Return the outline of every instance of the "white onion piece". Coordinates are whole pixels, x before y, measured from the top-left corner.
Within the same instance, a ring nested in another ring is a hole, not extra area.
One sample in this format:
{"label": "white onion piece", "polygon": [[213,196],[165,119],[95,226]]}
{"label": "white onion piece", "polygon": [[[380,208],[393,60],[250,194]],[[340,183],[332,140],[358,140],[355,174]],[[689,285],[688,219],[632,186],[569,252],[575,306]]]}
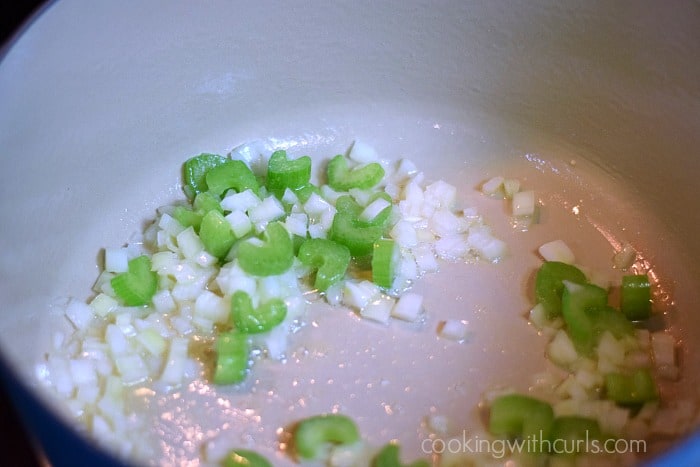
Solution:
{"label": "white onion piece", "polygon": [[526,191],[521,191],[514,194],[512,200],[512,214],[517,217],[530,217],[534,215],[536,206],[535,193],[531,189]]}
{"label": "white onion piece", "polygon": [[487,194],[485,195],[493,196],[501,194],[504,181],[504,177],[500,176],[496,176],[488,180],[482,184],[481,189],[482,193]]}
{"label": "white onion piece", "polygon": [[249,217],[244,212],[240,210],[235,210],[225,216],[226,221],[229,223],[236,238],[241,238],[247,234],[252,230],[253,225]]}
{"label": "white onion piece", "polygon": [[463,342],[467,336],[468,332],[468,325],[465,320],[448,319],[440,323],[438,330],[438,333],[441,337],[459,342]]}
{"label": "white onion piece", "polygon": [[128,271],[128,256],[126,248],[105,248],[104,253],[104,270],[109,272],[120,273]]}
{"label": "white onion piece", "polygon": [[655,332],[651,334],[651,346],[656,366],[676,366],[676,343],[673,336],[664,332]]}
{"label": "white onion piece", "polygon": [[503,190],[506,198],[511,198],[520,191],[520,181],[516,179],[504,179],[503,184]]}
{"label": "white onion piece", "polygon": [[370,145],[360,140],[355,140],[350,150],[348,155],[349,159],[359,163],[364,164],[373,162],[377,161],[379,157],[376,150]]}
{"label": "white onion piece", "polygon": [[615,254],[613,258],[613,263],[616,268],[620,269],[625,270],[632,266],[636,259],[637,253],[633,246],[628,243],[623,245],[620,251]]}
{"label": "white onion piece", "polygon": [[380,296],[379,298],[369,303],[360,310],[360,315],[365,318],[384,324],[388,324],[395,301],[394,299],[386,296]]}
{"label": "white onion piece", "polygon": [[262,232],[267,224],[282,217],[285,213],[284,208],[276,197],[272,196],[268,196],[258,205],[250,209],[249,214],[250,221],[255,225],[257,232]]}
{"label": "white onion piece", "polygon": [[367,205],[364,210],[360,213],[359,218],[361,220],[367,222],[374,220],[378,214],[379,214],[385,209],[392,205],[386,199],[382,198],[379,198]]}
{"label": "white onion piece", "polygon": [[575,261],[575,256],[573,252],[563,240],[555,240],[544,244],[539,247],[538,251],[543,258],[547,261],[556,261],[569,264],[573,264]]}
{"label": "white onion piece", "polygon": [[89,327],[92,323],[95,317],[95,313],[94,309],[85,303],[71,298],[66,306],[65,315],[70,321],[76,329],[83,330]]}
{"label": "white onion piece", "polygon": [[423,296],[419,294],[407,292],[400,296],[391,311],[392,316],[405,321],[413,322],[419,319],[423,313]]}
{"label": "white onion piece", "polygon": [[363,308],[372,301],[376,299],[380,294],[380,290],[374,283],[367,281],[356,282],[350,281],[346,281],[343,291],[343,304],[355,308],[359,310]]}
{"label": "white onion piece", "polygon": [[220,203],[222,208],[227,211],[238,211],[247,212],[261,204],[261,200],[250,188],[242,192],[227,194]]}

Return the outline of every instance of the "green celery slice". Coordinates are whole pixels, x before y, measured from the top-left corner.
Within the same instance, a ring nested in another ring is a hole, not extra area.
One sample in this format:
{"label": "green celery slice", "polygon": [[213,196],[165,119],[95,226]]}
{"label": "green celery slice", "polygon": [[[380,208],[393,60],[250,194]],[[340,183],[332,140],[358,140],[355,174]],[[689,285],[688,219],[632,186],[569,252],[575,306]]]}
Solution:
{"label": "green celery slice", "polygon": [[214,210],[219,212],[223,214],[223,209],[220,204],[220,200],[215,196],[208,192],[203,192],[196,195],[193,204],[194,210],[204,213]]}
{"label": "green celery slice", "polygon": [[317,270],[314,286],[320,291],[325,291],[333,284],[344,278],[351,259],[351,254],[347,247],[331,240],[318,238],[305,240],[301,245],[297,256],[300,262]]}
{"label": "green celery slice", "polygon": [[336,202],[336,213],[329,234],[330,239],[346,246],[350,251],[352,255],[357,257],[367,255],[372,252],[374,243],[381,238],[384,233],[385,225],[381,224],[367,224],[359,220],[359,216],[363,209],[348,195],[342,195]]}
{"label": "green celery slice", "polygon": [[230,224],[219,211],[211,210],[204,215],[202,219],[199,231],[200,238],[206,250],[215,257],[223,260],[235,242],[236,237]]}
{"label": "green celery slice", "polygon": [[399,258],[399,249],[394,241],[389,239],[379,239],[374,243],[373,252],[371,263],[372,273],[372,278],[373,282],[381,287],[390,288],[394,281],[396,268]]}
{"label": "green celery slice", "polygon": [[202,219],[203,216],[201,212],[194,212],[191,208],[184,206],[176,206],[173,211],[172,217],[178,221],[182,226],[186,228],[191,226],[196,231],[194,232],[198,232],[201,225]]}
{"label": "green celery slice", "polygon": [[269,160],[266,184],[269,191],[281,198],[286,188],[296,191],[304,187],[309,184],[311,173],[311,160],[309,156],[305,156],[291,160],[287,158],[286,150],[278,150],[273,153]]}
{"label": "green celery slice", "polygon": [[244,467],[242,466],[251,467],[272,467],[272,464],[264,457],[255,451],[244,449],[234,449],[228,453],[226,457],[221,463],[222,467]]}
{"label": "green celery slice", "polygon": [[615,308],[607,306],[594,306],[587,309],[587,313],[594,324],[597,337],[605,331],[611,332],[614,337],[619,339],[624,336],[633,334],[635,330],[634,324],[625,317],[625,315]]}
{"label": "green celery slice", "polygon": [[357,442],[360,438],[359,432],[354,422],[347,416],[340,414],[325,414],[311,417],[303,420],[299,423],[294,431],[293,436],[294,447],[299,457],[303,459],[317,459],[323,451],[327,443],[340,444],[351,444]]}
{"label": "green celery slice", "polygon": [[189,199],[192,199],[199,193],[207,191],[208,187],[206,181],[206,175],[209,170],[226,162],[228,159],[219,155],[204,153],[191,158],[186,161],[183,166],[184,192]]}
{"label": "green celery slice", "polygon": [[385,174],[384,170],[379,163],[372,163],[350,170],[347,159],[343,155],[338,155],[329,162],[327,169],[328,183],[330,187],[337,191],[347,191],[353,188],[364,189],[372,188],[382,180]]}
{"label": "green celery slice", "polygon": [[128,271],[117,275],[111,279],[111,285],[116,296],[127,306],[139,306],[148,305],[157,290],[158,280],[157,274],[151,270],[151,260],[146,254],[133,259],[128,262]]}
{"label": "green celery slice", "polygon": [[253,172],[244,162],[237,160],[226,160],[226,162],[213,168],[206,173],[206,184],[210,193],[220,198],[227,190],[233,189],[240,193],[250,188],[255,194],[259,194],[259,183]]}
{"label": "green celery slice", "polygon": [[542,304],[545,309],[548,318],[553,319],[561,314],[561,307],[562,293],[564,288],[563,281],[566,280],[574,283],[583,284],[587,282],[586,278],[584,273],[574,266],[561,262],[545,261],[537,272],[535,285],[536,301]]}
{"label": "green celery slice", "polygon": [[249,353],[250,351],[246,336],[235,331],[223,332],[217,337],[215,345],[216,351],[216,364],[214,372],[213,381],[216,384],[225,385],[238,383],[244,380],[247,374],[248,368]]}
{"label": "green celery slice", "polygon": [[371,467],[429,467],[430,463],[424,459],[420,459],[408,464],[401,463],[400,458],[400,446],[396,443],[387,443],[374,457],[371,462]]}
{"label": "green celery slice", "polygon": [[590,308],[599,308],[607,306],[608,294],[606,290],[591,284],[577,284],[571,283],[563,288],[561,301],[562,315],[566,324],[568,333],[577,350],[584,355],[591,355],[597,343],[599,329],[589,313]]}
{"label": "green celery slice", "polygon": [[635,321],[648,319],[651,313],[651,294],[649,278],[645,273],[640,275],[625,275],[622,280],[621,297],[621,310],[628,319]]}
{"label": "green celery slice", "polygon": [[240,332],[246,334],[255,334],[269,331],[282,322],[286,316],[287,308],[283,300],[279,299],[273,299],[263,304],[260,304],[257,309],[253,307],[252,301],[250,297],[246,292],[240,291],[236,291],[233,295],[231,301],[231,319],[235,328]]}
{"label": "green celery slice", "polygon": [[287,231],[282,224],[277,221],[268,225],[264,233],[264,245],[256,245],[248,241],[242,242],[238,247],[238,256],[239,264],[243,270],[249,274],[257,276],[266,276],[282,274],[292,266],[294,258],[294,250],[292,241]]}
{"label": "green celery slice", "polygon": [[561,454],[574,455],[585,452],[591,452],[592,445],[586,446],[585,442],[603,441],[604,437],[597,420],[586,417],[571,415],[573,416],[560,416],[555,418],[552,424],[549,438],[552,443],[552,454]]}
{"label": "green celery slice", "polygon": [[554,418],[552,406],[546,402],[527,396],[519,394],[507,394],[497,398],[491,403],[489,421],[489,430],[493,435],[524,439],[533,436],[547,438]]}
{"label": "green celery slice", "polygon": [[621,405],[638,405],[658,399],[658,392],[651,372],[647,369],[640,369],[631,374],[610,373],[605,376],[605,385],[607,398]]}
{"label": "green celery slice", "polygon": [[321,192],[319,187],[313,184],[307,184],[307,185],[297,188],[293,190],[297,197],[301,203],[306,203],[311,195],[314,193],[320,196]]}

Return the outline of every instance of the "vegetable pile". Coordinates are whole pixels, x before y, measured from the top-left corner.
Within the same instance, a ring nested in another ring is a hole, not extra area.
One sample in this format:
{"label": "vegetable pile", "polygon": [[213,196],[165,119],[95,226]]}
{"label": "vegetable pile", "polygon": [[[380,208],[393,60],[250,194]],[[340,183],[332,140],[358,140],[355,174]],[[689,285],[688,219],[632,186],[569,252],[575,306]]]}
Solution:
{"label": "vegetable pile", "polygon": [[121,447],[123,456],[141,457],[139,444],[119,442],[136,431],[127,396],[145,387],[156,393],[176,391],[195,379],[220,386],[244,383],[259,358],[284,360],[288,335],[303,325],[307,302],[322,299],[332,305],[352,308],[360,317],[386,324],[393,318],[405,321],[420,321],[423,315],[422,296],[407,291],[415,280],[438,269],[438,257],[447,261],[483,259],[494,262],[506,253],[505,244],[494,237],[474,208],[457,210],[456,188],[442,181],[426,184],[424,176],[408,159],[392,163],[380,160],[373,148],[356,141],[346,155],[333,156],[323,174],[314,170],[309,156],[291,157],[283,149],[266,156],[245,145],[226,157],[205,153],[188,159],[183,166],[184,201],[160,208],[154,223],[144,231],[142,242],[104,250],[104,268],[94,286],[95,296],[87,303],[71,299],[65,313],[74,330],[69,334],[56,333],[52,352],[38,368],[39,376],[66,401],[72,415],[84,423],[99,441]]}

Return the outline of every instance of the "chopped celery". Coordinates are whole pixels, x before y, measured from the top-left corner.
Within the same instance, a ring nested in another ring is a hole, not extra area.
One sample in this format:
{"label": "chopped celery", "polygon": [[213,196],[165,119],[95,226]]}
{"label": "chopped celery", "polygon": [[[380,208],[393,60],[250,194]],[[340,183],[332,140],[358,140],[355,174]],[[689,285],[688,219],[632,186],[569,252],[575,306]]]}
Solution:
{"label": "chopped celery", "polygon": [[208,187],[206,181],[206,175],[209,170],[225,163],[228,159],[218,155],[204,153],[187,160],[183,166],[184,191],[188,198],[193,199],[199,193],[207,191]]}
{"label": "chopped celery", "polygon": [[249,241],[242,242],[238,248],[238,256],[239,264],[244,271],[255,276],[268,276],[281,274],[287,270],[292,266],[294,258],[294,250],[292,241],[287,231],[282,224],[277,221],[268,225],[264,233],[264,243],[261,245],[257,245]]}
{"label": "chopped celery", "polygon": [[590,452],[591,446],[587,446],[583,443],[588,442],[602,441],[604,438],[597,420],[586,417],[572,415],[568,416],[560,416],[555,418],[552,424],[549,438],[552,443],[552,454],[576,454],[586,452]]}
{"label": "chopped celery", "polygon": [[299,248],[298,257],[299,261],[304,264],[317,269],[314,286],[320,291],[326,291],[329,287],[343,278],[350,262],[351,257],[349,249],[341,244],[330,240],[317,238],[304,241]]}
{"label": "chopped celery", "polygon": [[563,281],[566,280],[575,283],[582,284],[587,282],[584,274],[576,267],[565,263],[549,261],[545,261],[537,272],[535,285],[536,301],[542,304],[545,309],[548,318],[553,319],[561,314],[561,305],[562,293],[564,288]]}
{"label": "chopped celery", "polygon": [[196,232],[198,232],[202,221],[203,216],[201,212],[194,212],[191,208],[184,206],[176,206],[173,211],[172,216],[175,219],[185,228],[192,226]]}
{"label": "chopped celery", "polygon": [[194,210],[204,213],[215,210],[223,214],[223,208],[221,207],[220,200],[209,192],[204,192],[197,194],[193,202]]}
{"label": "chopped celery", "polygon": [[607,291],[597,286],[590,284],[581,284],[567,283],[563,290],[561,301],[562,314],[567,327],[567,331],[578,351],[585,355],[590,355],[597,344],[598,333],[594,322],[588,312],[592,308],[606,307],[607,301]]}
{"label": "chopped celery", "polygon": [[311,173],[311,159],[307,156],[291,160],[287,158],[286,150],[278,150],[273,153],[269,160],[266,184],[269,191],[281,198],[286,188],[296,191],[308,185]]}
{"label": "chopped celery", "polygon": [[244,162],[237,160],[226,160],[226,162],[213,168],[206,173],[206,183],[209,191],[215,196],[219,197],[231,188],[240,193],[250,188],[256,195],[259,190],[259,184],[257,179],[249,167]]}
{"label": "chopped celery", "polygon": [[273,299],[254,308],[250,297],[246,292],[240,291],[236,291],[233,295],[231,301],[231,319],[236,329],[244,334],[255,334],[269,331],[283,321],[287,312],[287,308],[283,300],[279,299]]}
{"label": "chopped celery", "polygon": [[359,220],[359,215],[363,209],[348,195],[342,195],[336,202],[337,213],[334,217],[332,225],[329,234],[331,239],[346,246],[350,251],[353,256],[362,256],[370,254],[372,251],[374,242],[381,238],[384,232],[385,226],[382,224],[371,224],[365,223]]}
{"label": "chopped celery", "polygon": [[491,403],[489,421],[489,431],[494,435],[525,439],[532,436],[547,438],[554,416],[552,407],[546,402],[527,396],[519,394],[507,394],[497,398]]}
{"label": "chopped celery", "polygon": [[213,379],[214,384],[231,384],[238,383],[244,380],[246,376],[248,368],[249,352],[249,346],[246,336],[235,331],[232,331],[219,334],[216,340],[215,346],[216,350],[216,364]]}
{"label": "chopped celery", "polygon": [[306,203],[311,195],[315,193],[320,196],[321,192],[319,187],[313,184],[308,184],[293,190],[296,195],[301,203]]}
{"label": "chopped celery", "polygon": [[396,244],[393,240],[385,239],[379,239],[374,243],[373,252],[371,263],[372,273],[372,278],[373,282],[381,287],[388,288],[392,286],[395,276],[396,265],[399,259],[399,250]]}
{"label": "chopped celery", "polygon": [[172,216],[185,228],[192,226],[198,234],[204,215],[213,210],[223,213],[219,200],[208,192],[200,192],[195,197],[193,203],[193,208],[182,206],[176,206],[173,211]]}
{"label": "chopped celery", "polygon": [[610,331],[615,338],[620,338],[627,335],[633,335],[635,328],[633,323],[626,318],[620,311],[610,306],[600,306],[602,307],[595,306],[588,309],[587,312],[595,326],[596,333],[599,335],[606,331]]}
{"label": "chopped celery", "polygon": [[347,191],[353,188],[366,189],[372,188],[380,182],[384,176],[385,172],[381,165],[375,162],[351,170],[348,168],[347,160],[343,155],[338,155],[329,162],[327,169],[328,183],[331,188],[337,191]]}
{"label": "chopped celery", "polygon": [[272,465],[266,458],[254,451],[243,449],[236,449],[229,452],[226,457],[221,463],[221,467],[241,467],[245,466],[250,467],[272,467]]}
{"label": "chopped celery", "polygon": [[640,369],[631,374],[613,373],[605,374],[605,385],[607,398],[621,405],[638,405],[658,399],[658,394],[654,380],[652,375],[648,369]]}
{"label": "chopped celery", "polygon": [[219,211],[211,210],[203,216],[200,227],[199,234],[201,240],[206,250],[214,256],[220,259],[224,259],[235,242],[236,238],[231,226]]}
{"label": "chopped celery", "polygon": [[340,444],[351,444],[357,442],[360,438],[358,430],[355,424],[349,417],[339,414],[324,414],[310,417],[301,421],[297,426],[293,434],[293,441],[296,452],[301,459],[316,459],[319,457],[327,443]]}
{"label": "chopped celery", "polygon": [[158,281],[158,277],[156,273],[151,270],[151,261],[149,256],[143,255],[128,261],[128,271],[117,275],[111,279],[111,285],[117,297],[127,306],[141,306],[149,304],[157,289]]}
{"label": "chopped celery", "polygon": [[623,275],[621,293],[621,309],[625,316],[632,321],[643,320],[649,318],[651,311],[651,297],[650,284],[648,275],[645,274],[641,275]]}
{"label": "chopped celery", "polygon": [[430,463],[424,459],[420,459],[408,464],[401,463],[400,458],[400,446],[396,443],[387,443],[374,457],[371,463],[371,467],[429,467]]}

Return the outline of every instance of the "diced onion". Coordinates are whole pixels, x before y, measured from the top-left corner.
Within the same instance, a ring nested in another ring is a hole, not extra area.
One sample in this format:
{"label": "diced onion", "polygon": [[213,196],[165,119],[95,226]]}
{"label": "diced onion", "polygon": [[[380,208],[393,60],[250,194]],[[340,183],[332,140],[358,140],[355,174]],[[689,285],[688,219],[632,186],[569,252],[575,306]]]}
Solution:
{"label": "diced onion", "polygon": [[423,296],[419,294],[408,292],[401,295],[391,311],[392,316],[405,321],[414,322],[423,314]]}
{"label": "diced onion", "polygon": [[536,206],[535,195],[534,191],[530,190],[525,191],[521,191],[514,194],[512,200],[512,214],[517,217],[529,217],[534,215]]}
{"label": "diced onion", "polygon": [[540,246],[538,250],[541,256],[547,261],[556,261],[571,264],[575,263],[575,257],[572,251],[564,241],[560,240],[554,240]]}
{"label": "diced onion", "polygon": [[464,341],[468,333],[468,325],[466,321],[453,319],[449,319],[441,322],[438,328],[438,334],[444,338],[460,342]]}

